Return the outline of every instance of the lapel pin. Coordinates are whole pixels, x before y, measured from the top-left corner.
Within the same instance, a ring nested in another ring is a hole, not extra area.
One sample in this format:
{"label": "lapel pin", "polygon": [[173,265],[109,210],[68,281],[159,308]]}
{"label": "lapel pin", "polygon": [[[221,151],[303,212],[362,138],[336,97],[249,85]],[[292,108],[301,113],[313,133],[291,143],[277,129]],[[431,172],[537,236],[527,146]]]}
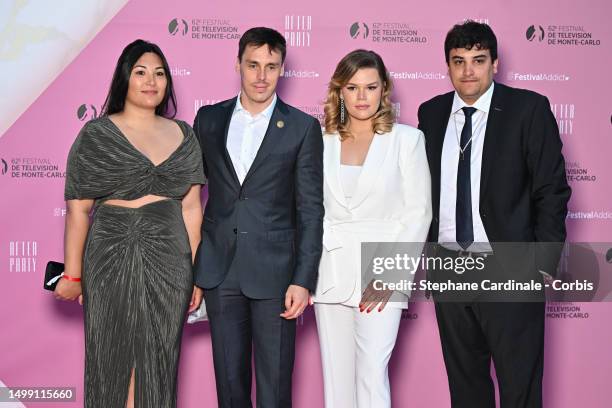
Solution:
{"label": "lapel pin", "polygon": [[277,120],[276,126],[279,128],[283,128],[285,124],[284,121],[280,120],[278,122]]}

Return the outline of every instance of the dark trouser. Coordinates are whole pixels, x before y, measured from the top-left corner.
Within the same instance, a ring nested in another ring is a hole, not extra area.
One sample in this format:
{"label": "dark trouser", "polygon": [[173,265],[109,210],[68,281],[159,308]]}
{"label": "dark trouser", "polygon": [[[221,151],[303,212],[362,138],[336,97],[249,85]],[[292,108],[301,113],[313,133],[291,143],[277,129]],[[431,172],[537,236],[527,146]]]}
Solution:
{"label": "dark trouser", "polygon": [[256,391],[257,407],[267,408],[278,407],[286,408],[291,407],[292,370],[294,362],[296,325],[295,320],[287,320],[279,316],[285,310],[284,299],[251,299],[242,294],[237,278],[229,274],[220,286],[211,290],[205,290],[204,294],[211,330],[214,364],[219,408],[236,408],[251,407],[252,349],[255,355]]}
{"label": "dark trouser", "polygon": [[519,303],[470,302],[442,303],[436,302],[435,308],[451,396],[452,408],[495,408],[494,386],[490,374],[490,363],[493,359],[499,386],[501,408],[542,408],[542,387],[543,369],[545,304],[541,302]]}

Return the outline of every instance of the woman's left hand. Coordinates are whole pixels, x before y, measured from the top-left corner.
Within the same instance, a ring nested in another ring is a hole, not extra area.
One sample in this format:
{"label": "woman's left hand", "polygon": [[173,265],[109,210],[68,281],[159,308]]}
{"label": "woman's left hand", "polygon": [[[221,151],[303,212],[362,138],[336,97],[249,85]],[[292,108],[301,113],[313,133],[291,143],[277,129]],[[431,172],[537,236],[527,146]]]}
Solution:
{"label": "woman's left hand", "polygon": [[203,299],[203,289],[199,288],[198,286],[194,285],[194,287],[191,300],[189,306],[188,313],[190,313],[199,308],[200,305]]}
{"label": "woman's left hand", "polygon": [[365,312],[370,313],[377,305],[381,305],[378,308],[378,312],[381,312],[385,307],[393,292],[392,290],[376,290],[373,286],[374,279],[368,285],[364,291],[359,305],[360,309],[360,312]]}

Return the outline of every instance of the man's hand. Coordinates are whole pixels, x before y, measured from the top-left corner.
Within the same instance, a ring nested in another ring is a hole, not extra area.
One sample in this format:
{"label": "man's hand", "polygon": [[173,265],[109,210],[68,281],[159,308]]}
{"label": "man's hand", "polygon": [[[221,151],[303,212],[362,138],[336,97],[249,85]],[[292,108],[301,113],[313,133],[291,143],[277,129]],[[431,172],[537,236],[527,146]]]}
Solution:
{"label": "man's hand", "polygon": [[290,285],[287,290],[285,298],[285,305],[286,309],[285,312],[281,313],[280,316],[286,319],[294,319],[300,316],[308,305],[309,299],[309,293],[308,289],[302,287],[297,285]]}
{"label": "man's hand", "polygon": [[191,299],[189,305],[188,313],[190,313],[198,309],[203,299],[203,290],[200,288],[194,285],[194,286]]}

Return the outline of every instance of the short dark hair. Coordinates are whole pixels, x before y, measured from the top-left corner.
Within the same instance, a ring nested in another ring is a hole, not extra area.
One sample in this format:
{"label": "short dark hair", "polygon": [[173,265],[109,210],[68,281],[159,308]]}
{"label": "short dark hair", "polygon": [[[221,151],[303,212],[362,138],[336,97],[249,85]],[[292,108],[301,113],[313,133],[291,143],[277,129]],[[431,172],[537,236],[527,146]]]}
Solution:
{"label": "short dark hair", "polygon": [[470,20],[468,20],[462,24],[455,25],[447,34],[444,45],[446,62],[449,63],[449,55],[451,50],[457,48],[462,48],[470,50],[474,47],[478,50],[489,50],[493,61],[497,60],[497,40],[495,34],[488,24],[480,23]]}
{"label": "short dark hair", "polygon": [[109,90],[102,109],[102,115],[109,115],[123,111],[128,90],[131,72],[136,62],[144,53],[151,52],[155,54],[161,59],[163,68],[167,79],[167,83],[163,99],[160,104],[156,107],[155,114],[169,118],[174,118],[177,112],[177,104],[170,69],[167,60],[159,47],[155,44],[139,39],[138,39],[127,45],[122,52],[117,62]]}
{"label": "short dark hair", "polygon": [[282,34],[273,29],[265,27],[255,27],[246,31],[241,37],[239,41],[238,59],[241,61],[245,50],[248,45],[259,47],[267,44],[270,50],[280,52],[283,64],[286,56],[286,41]]}

